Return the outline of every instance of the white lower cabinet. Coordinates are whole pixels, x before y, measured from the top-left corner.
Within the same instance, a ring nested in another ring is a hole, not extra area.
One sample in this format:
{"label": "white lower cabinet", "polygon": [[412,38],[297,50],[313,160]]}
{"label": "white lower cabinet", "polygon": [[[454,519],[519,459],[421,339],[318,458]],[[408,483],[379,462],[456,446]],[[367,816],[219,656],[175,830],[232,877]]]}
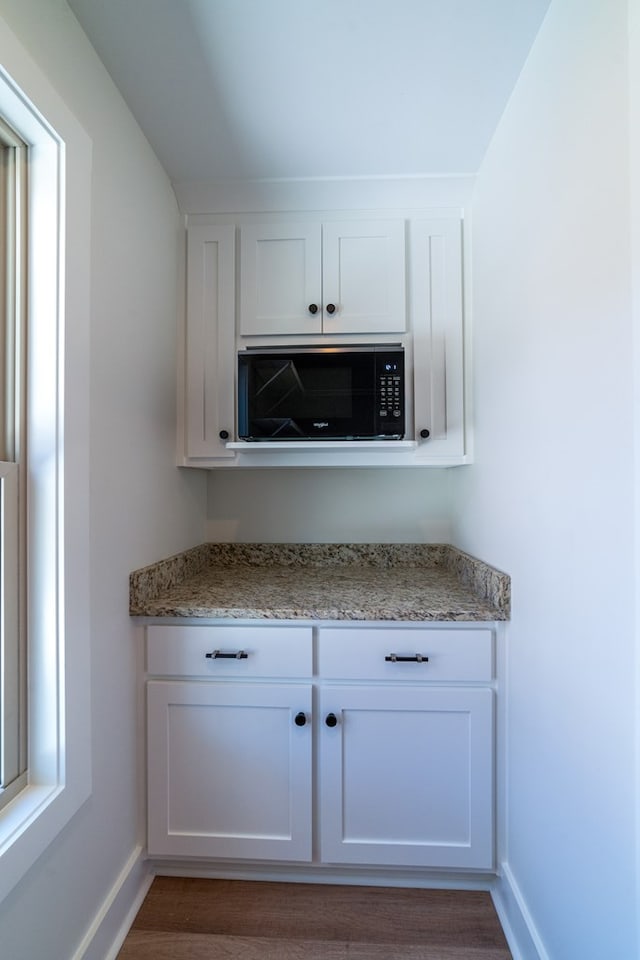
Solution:
{"label": "white lower cabinet", "polygon": [[[149,853],[197,857],[302,860],[311,859],[311,725],[305,719],[311,717],[311,684],[295,684],[176,681],[149,681],[147,694],[148,700]],[[304,718],[306,724],[298,726],[295,718]]]}
{"label": "white lower cabinet", "polygon": [[491,870],[493,866],[493,634],[491,629],[376,626],[343,628],[279,625],[263,626],[154,626],[147,628],[148,808],[148,842],[150,856],[323,864]]}
{"label": "white lower cabinet", "polygon": [[336,724],[324,730],[320,742],[320,834],[323,861],[338,863],[429,867],[492,868],[492,766],[490,746],[492,734],[492,692],[487,689],[439,689],[327,685],[320,693],[322,721]]}

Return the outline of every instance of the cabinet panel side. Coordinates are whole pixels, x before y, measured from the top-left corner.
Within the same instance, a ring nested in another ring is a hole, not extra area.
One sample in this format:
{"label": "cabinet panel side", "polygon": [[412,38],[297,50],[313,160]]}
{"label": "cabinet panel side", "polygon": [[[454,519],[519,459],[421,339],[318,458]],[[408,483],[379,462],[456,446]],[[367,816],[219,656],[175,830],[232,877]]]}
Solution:
{"label": "cabinet panel side", "polygon": [[234,457],[233,451],[227,450],[219,434],[224,429],[232,436],[234,431],[234,350],[235,228],[231,225],[192,227],[188,232],[187,261],[187,302],[185,372],[186,458]]}
{"label": "cabinet panel side", "polygon": [[419,456],[426,458],[452,456],[462,457],[465,453],[463,320],[461,223],[457,220],[435,219],[412,221],[410,231],[410,265],[411,321],[414,344],[416,429],[429,429],[431,435],[420,445]]}

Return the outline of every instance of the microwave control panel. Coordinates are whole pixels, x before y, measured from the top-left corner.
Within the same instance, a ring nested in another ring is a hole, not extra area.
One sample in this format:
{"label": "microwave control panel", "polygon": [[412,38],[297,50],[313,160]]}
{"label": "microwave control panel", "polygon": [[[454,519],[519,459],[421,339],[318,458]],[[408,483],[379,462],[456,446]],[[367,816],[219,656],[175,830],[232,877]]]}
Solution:
{"label": "microwave control panel", "polygon": [[397,419],[402,417],[403,397],[402,378],[399,373],[391,373],[385,372],[379,376],[378,392],[379,402],[379,415],[381,419],[390,418]]}
{"label": "microwave control panel", "polygon": [[404,407],[404,356],[400,351],[395,353],[378,355],[377,360],[377,407],[376,414],[378,421],[378,433],[385,434],[404,435],[405,426]]}

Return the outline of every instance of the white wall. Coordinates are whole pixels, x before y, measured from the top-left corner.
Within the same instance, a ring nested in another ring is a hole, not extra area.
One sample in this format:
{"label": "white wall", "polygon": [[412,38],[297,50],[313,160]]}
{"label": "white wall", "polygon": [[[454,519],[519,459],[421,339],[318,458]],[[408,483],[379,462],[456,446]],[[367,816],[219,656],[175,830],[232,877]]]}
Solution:
{"label": "white wall", "polygon": [[381,468],[375,469],[220,470],[212,472],[209,481],[207,525],[207,540],[233,542],[450,542],[451,532],[450,525],[452,470],[432,470]]}
{"label": "white wall", "polygon": [[512,574],[513,614],[507,637],[507,793],[502,891],[507,906],[514,907],[518,896],[541,956],[556,960],[628,960],[639,955],[636,929],[634,728],[634,489],[632,329],[630,286],[627,51],[626,0],[554,0],[481,169],[473,201],[473,311],[475,366],[476,465],[456,472],[458,503],[454,542]]}
{"label": "white wall", "polygon": [[465,207],[470,199],[474,181],[471,175],[407,176],[395,178],[354,178],[275,180],[215,180],[200,182],[179,182],[174,186],[180,209],[187,215],[222,213],[261,213],[277,211],[395,210],[405,208],[446,208],[453,210]]}
{"label": "white wall", "polygon": [[63,0],[0,0],[0,15],[93,139],[92,244],[91,259],[90,362],[91,396],[90,425],[91,631],[86,640],[91,650],[92,676],[91,694],[93,785],[91,798],[0,907],[0,954],[8,960],[69,960],[140,839],[139,786],[141,759],[137,737],[136,651],[140,641],[128,618],[128,574],[132,569],[201,541],[205,508],[205,476],[184,472],[174,468],[175,426],[175,336],[181,221],[169,182]]}

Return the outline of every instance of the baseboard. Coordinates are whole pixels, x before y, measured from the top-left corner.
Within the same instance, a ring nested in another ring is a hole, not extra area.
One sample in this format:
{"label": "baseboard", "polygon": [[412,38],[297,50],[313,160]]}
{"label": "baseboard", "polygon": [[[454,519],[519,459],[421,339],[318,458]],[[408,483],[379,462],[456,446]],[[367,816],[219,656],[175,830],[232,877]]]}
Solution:
{"label": "baseboard", "polygon": [[115,960],[134,918],[144,899],[153,879],[153,874],[145,857],[143,848],[139,846],[132,853],[95,916],[72,960]]}
{"label": "baseboard", "polygon": [[219,879],[300,883],[359,885],[445,889],[483,890],[490,891],[495,875],[478,871],[477,873],[412,869],[313,865],[228,861],[205,862],[155,859],[150,862],[150,867],[156,876],[174,876]]}
{"label": "baseboard", "polygon": [[503,863],[491,889],[493,902],[514,960],[551,960],[542,942],[519,887],[507,863]]}

